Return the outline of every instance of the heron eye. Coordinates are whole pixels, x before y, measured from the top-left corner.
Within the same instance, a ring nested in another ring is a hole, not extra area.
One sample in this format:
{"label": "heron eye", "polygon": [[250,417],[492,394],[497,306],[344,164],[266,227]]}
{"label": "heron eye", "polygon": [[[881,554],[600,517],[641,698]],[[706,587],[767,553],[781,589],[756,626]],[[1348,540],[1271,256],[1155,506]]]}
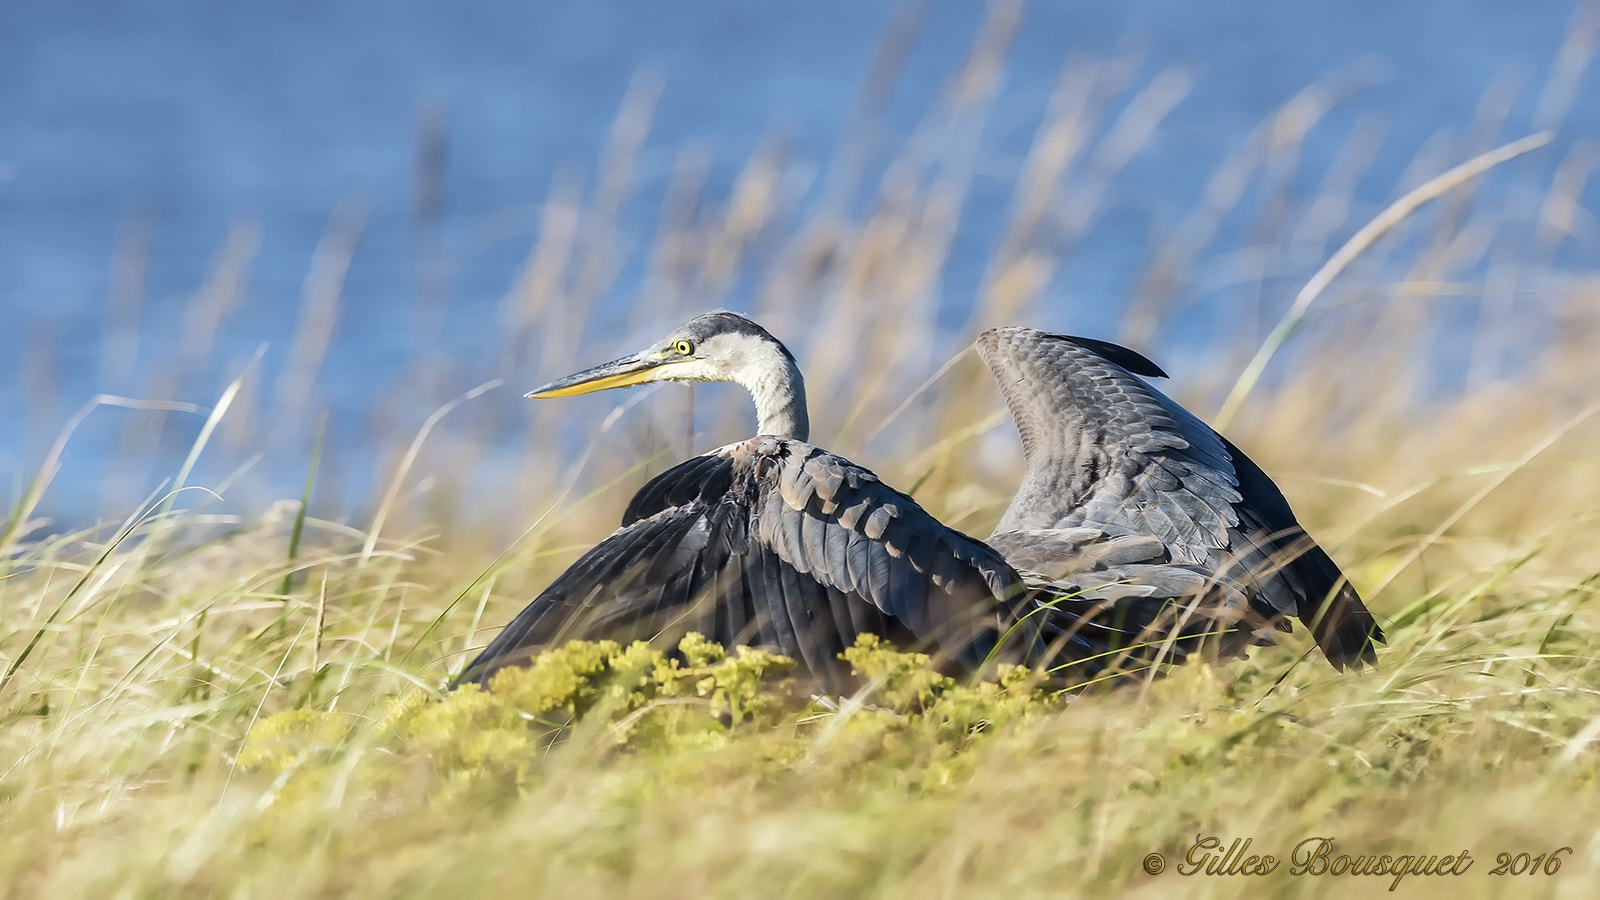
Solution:
{"label": "heron eye", "polygon": [[692,343],[686,340],[677,340],[674,345],[675,352],[680,355],[687,356],[692,354],[694,349]]}

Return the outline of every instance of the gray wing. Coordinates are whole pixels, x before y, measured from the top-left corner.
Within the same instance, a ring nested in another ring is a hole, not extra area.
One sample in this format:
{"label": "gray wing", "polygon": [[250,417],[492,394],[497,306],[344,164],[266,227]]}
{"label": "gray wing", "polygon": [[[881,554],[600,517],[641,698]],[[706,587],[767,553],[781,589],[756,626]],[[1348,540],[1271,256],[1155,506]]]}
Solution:
{"label": "gray wing", "polygon": [[[1215,658],[1239,655],[1249,646],[1274,643],[1272,622],[1257,611],[1248,594],[1237,584],[1220,578],[1203,566],[1174,563],[1158,540],[1147,536],[1110,537],[1093,527],[1001,532],[992,536],[988,543],[1044,594],[1070,597],[1079,605],[1072,614],[1045,621],[1045,644],[1064,629],[1076,633],[1102,625],[1109,629],[1091,634],[1098,643],[1123,649],[1124,656],[1101,659],[1108,668],[1133,672],[1166,662],[1176,662],[1205,646]],[[1079,668],[1083,674],[1098,675],[1100,670]]]}
{"label": "gray wing", "polygon": [[[761,437],[690,460],[655,478],[634,497],[621,528],[577,561],[505,628],[456,680],[484,683],[501,667],[526,663],[533,653],[572,638],[648,639],[670,646],[687,631],[700,631],[718,643],[762,645],[790,656],[835,687],[848,683],[848,665],[837,657],[863,633],[875,633],[899,644],[922,647],[960,668],[976,670],[1013,638],[1018,643],[1003,655],[1024,657],[1038,629],[1031,621],[1016,628],[1020,610],[1035,599],[1019,574],[988,546],[938,522],[908,497],[884,485],[870,472],[839,457],[801,442]],[[1090,657],[1104,651],[1092,629],[1065,642],[1058,652]],[[1047,610],[1045,618],[1059,620],[1084,604],[1067,603],[1062,611]]]}
{"label": "gray wing", "polygon": [[1375,661],[1373,642],[1383,640],[1380,629],[1332,560],[1301,529],[1281,492],[1257,466],[1208,426],[1138,376],[1164,376],[1158,366],[1136,353],[1112,344],[1012,327],[988,330],[977,340],[978,351],[997,379],[1022,436],[1027,472],[991,543],[1003,543],[1002,534],[1085,529],[1107,545],[1102,551],[1137,556],[1152,538],[1161,548],[1134,562],[1197,567],[1238,588],[1254,613],[1270,621],[1292,613],[1308,625],[1328,659],[1338,668]]}

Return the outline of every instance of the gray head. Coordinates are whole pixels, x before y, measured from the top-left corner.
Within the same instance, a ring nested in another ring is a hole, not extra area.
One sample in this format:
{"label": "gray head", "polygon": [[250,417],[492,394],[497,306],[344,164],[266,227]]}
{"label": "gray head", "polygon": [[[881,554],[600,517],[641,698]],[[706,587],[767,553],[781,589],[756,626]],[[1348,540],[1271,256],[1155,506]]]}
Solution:
{"label": "gray head", "polygon": [[805,440],[809,430],[803,381],[792,353],[758,323],[737,313],[720,310],[697,316],[637,353],[562,378],[527,393],[528,398],[556,398],[659,381],[739,383],[750,392],[758,410],[758,433]]}

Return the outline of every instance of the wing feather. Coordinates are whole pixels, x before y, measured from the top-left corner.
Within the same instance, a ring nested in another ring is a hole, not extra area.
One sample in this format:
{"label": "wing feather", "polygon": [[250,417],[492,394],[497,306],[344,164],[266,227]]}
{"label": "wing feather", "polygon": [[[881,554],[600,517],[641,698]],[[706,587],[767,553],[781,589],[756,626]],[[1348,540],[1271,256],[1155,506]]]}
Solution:
{"label": "wing feather", "polygon": [[1255,612],[1270,621],[1289,613],[1306,623],[1336,668],[1374,662],[1374,644],[1383,634],[1333,561],[1301,529],[1281,492],[1252,461],[1215,431],[1138,376],[1158,376],[1161,371],[1141,355],[1104,342],[1015,328],[1000,328],[981,334],[977,348],[999,383],[1022,436],[1027,467],[1023,483],[990,541],[1001,541],[1001,535],[1088,527],[1113,538],[1146,535],[1160,539],[1171,562],[1238,580]]}
{"label": "wing feather", "polygon": [[502,666],[524,663],[536,650],[573,637],[615,637],[674,641],[690,628],[707,631],[709,638],[729,645],[755,639],[795,658],[816,674],[843,676],[837,654],[865,631],[914,640],[976,668],[993,647],[951,611],[976,611],[998,624],[1003,616],[994,610],[1022,579],[993,549],[936,521],[911,500],[845,459],[800,442],[764,436],[689,460],[652,480],[634,497],[622,527],[581,558],[512,621],[457,679],[484,682]]}

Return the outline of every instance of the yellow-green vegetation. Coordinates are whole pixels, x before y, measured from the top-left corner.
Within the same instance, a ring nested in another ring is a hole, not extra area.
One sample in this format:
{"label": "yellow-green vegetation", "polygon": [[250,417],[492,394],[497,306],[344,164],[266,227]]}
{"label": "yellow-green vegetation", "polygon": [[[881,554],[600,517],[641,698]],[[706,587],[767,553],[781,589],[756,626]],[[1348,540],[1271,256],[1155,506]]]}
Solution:
{"label": "yellow-green vegetation", "polygon": [[[1332,175],[1316,199],[1295,194],[1297,154],[1328,97],[1312,88],[1248,141],[1193,216],[1156,245],[1120,337],[1144,349],[1175,347],[1173,393],[1224,430],[1284,486],[1301,519],[1349,573],[1390,636],[1375,673],[1335,674],[1300,632],[1230,664],[1190,664],[1166,677],[1066,697],[1013,670],[996,683],[964,684],[867,640],[850,660],[875,689],[854,697],[810,697],[784,659],[691,638],[673,660],[647,647],[575,643],[496,677],[492,691],[440,692],[446,678],[581,551],[606,535],[641,479],[688,452],[681,390],[535,403],[470,389],[493,378],[560,374],[587,360],[575,340],[621,254],[609,215],[626,191],[637,122],[627,123],[592,197],[558,186],[504,322],[478,359],[418,365],[418,384],[374,391],[386,407],[441,411],[415,429],[375,425],[365,439],[384,477],[366,513],[315,515],[326,491],[356,503],[334,473],[245,527],[215,518],[191,490],[84,532],[57,535],[34,519],[54,471],[52,451],[0,530],[0,890],[17,897],[552,896],[676,897],[1365,895],[1390,888],[1395,875],[1293,874],[1294,854],[1377,857],[1452,856],[1452,875],[1403,875],[1396,896],[1595,896],[1600,889],[1600,373],[1600,276],[1540,262],[1594,237],[1594,215],[1580,206],[1585,163],[1524,156],[1502,165],[1526,191],[1476,197],[1472,180],[1438,189],[1319,284],[1310,275],[1364,224]],[[1054,323],[1100,298],[1061,298],[1047,288],[1137,135],[1168,107],[1174,80],[1161,77],[1109,125],[1094,100],[1127,74],[1079,72],[1042,129],[965,331],[935,328],[939,282],[973,160],[962,139],[979,126],[998,51],[987,43],[861,212],[794,213],[791,172],[773,154],[757,157],[729,195],[667,212],[638,312],[660,326],[725,302],[752,312],[795,348],[811,385],[814,439],[872,468],[957,528],[984,535],[1016,486],[1018,451],[996,391],[963,348],[980,325]],[[292,351],[300,370],[269,394],[253,369],[190,397],[174,375],[141,399],[209,403],[210,420],[170,488],[188,488],[192,460],[257,450],[313,460],[317,355],[327,335],[310,333]],[[1246,280],[1259,307],[1204,348],[1158,324],[1184,318],[1187,292]],[[694,395],[719,418],[692,438],[696,451],[748,435],[748,402],[714,388]],[[1481,150],[1435,146],[1395,197]],[[1280,866],[1265,875],[1182,874],[1208,855],[1216,869],[1272,854]],[[1214,247],[1225,220],[1263,245]],[[490,452],[530,422],[510,464]],[[955,143],[949,164],[929,165],[927,147]],[[1306,283],[1290,327],[1271,327]],[[1475,328],[1443,326],[1467,309]],[[1251,848],[1217,864],[1236,838]]]}
{"label": "yellow-green vegetation", "polygon": [[828,745],[848,746],[864,765],[892,760],[921,778],[949,781],[951,767],[962,768],[971,761],[965,749],[980,734],[1015,719],[1059,710],[1062,697],[1036,689],[1030,672],[1015,668],[997,681],[962,684],[928,669],[926,655],[897,652],[866,635],[846,655],[876,688],[853,700],[849,713],[837,715],[837,702],[796,692],[788,659],[745,647],[729,657],[720,646],[690,634],[673,658],[640,642],[625,648],[613,642],[575,642],[540,656],[530,667],[499,672],[486,692],[471,684],[438,700],[420,691],[400,697],[379,721],[351,714],[294,709],[263,719],[251,729],[237,762],[241,770],[273,774],[302,794],[322,790],[336,769],[323,764],[340,747],[356,741],[383,751],[364,754],[360,780],[370,789],[389,790],[412,779],[411,771],[422,767],[438,780],[431,803],[497,806],[548,780],[548,760],[576,754],[628,766],[650,761],[658,776],[689,766],[680,776],[693,781],[693,769],[711,757],[731,751],[754,753],[778,774]]}

